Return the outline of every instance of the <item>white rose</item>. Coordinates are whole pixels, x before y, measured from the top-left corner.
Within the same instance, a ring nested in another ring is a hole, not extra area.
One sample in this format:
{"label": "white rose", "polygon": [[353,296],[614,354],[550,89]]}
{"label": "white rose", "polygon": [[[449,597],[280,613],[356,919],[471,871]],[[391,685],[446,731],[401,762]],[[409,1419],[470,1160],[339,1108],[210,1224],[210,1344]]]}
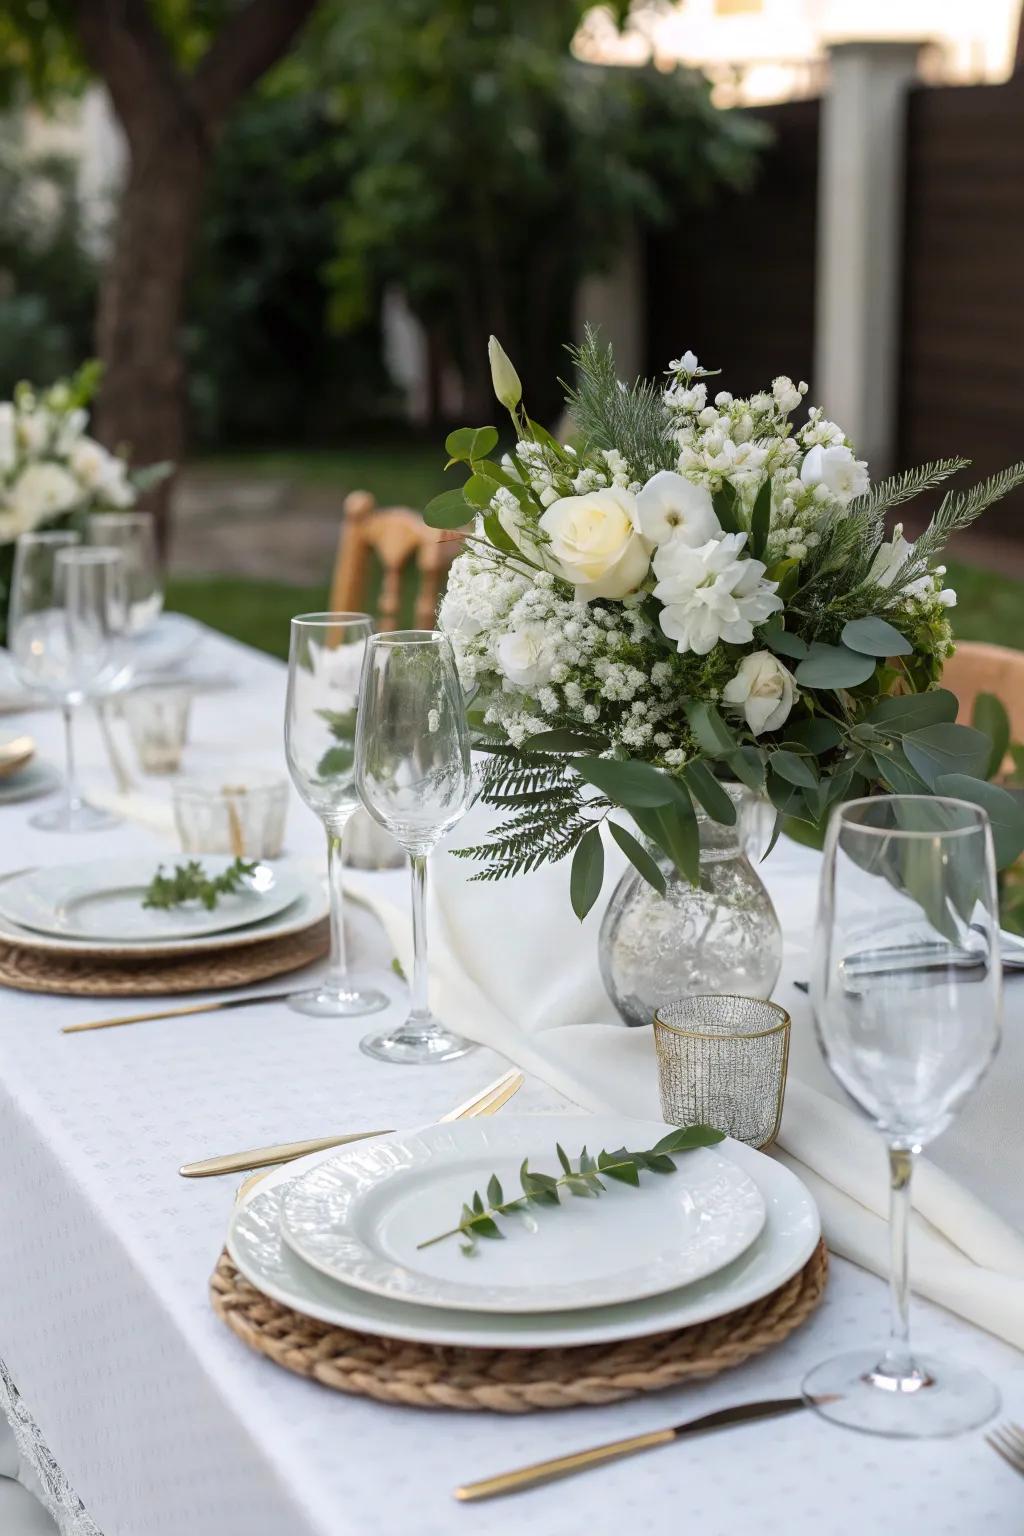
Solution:
{"label": "white rose", "polygon": [[637,517],[641,534],[654,544],[661,544],[671,537],[680,538],[693,547],[722,536],[723,531],[714,510],[711,496],[706,486],[697,485],[674,472],[665,470],[656,473],[636,496]]}
{"label": "white rose", "polygon": [[552,504],[540,517],[540,526],[551,540],[544,550],[545,562],[553,573],[576,586],[578,598],[586,602],[599,598],[620,599],[641,586],[650,566],[650,548],[638,529],[636,497],[623,488],[613,487],[578,496],[562,498]]}
{"label": "white rose", "polygon": [[87,489],[93,491],[99,488],[112,473],[112,465],[117,463],[104,447],[90,437],[82,436],[74,443],[69,455],[69,465],[72,472]]}
{"label": "white rose", "polygon": [[822,486],[842,504],[847,504],[856,497],[867,492],[870,484],[866,461],[857,460],[850,449],[843,445],[824,448],[819,444],[811,448],[804,459],[800,474],[801,481],[806,486]]}
{"label": "white rose", "polygon": [[522,689],[535,689],[550,681],[553,661],[548,637],[544,623],[537,621],[530,621],[502,637],[494,650],[500,671],[516,687]]}
{"label": "white rose", "polygon": [[755,737],[767,731],[775,731],[785,722],[791,712],[797,691],[795,677],[770,651],[757,651],[745,657],[733,679],[722,690],[722,700],[743,713]]}
{"label": "white rose", "polygon": [[8,508],[18,531],[29,531],[44,521],[71,509],[79,502],[81,495],[80,488],[72,476],[62,467],[53,463],[44,462],[29,464],[11,487],[8,497]]}
{"label": "white rose", "polygon": [[14,467],[17,455],[14,406],[8,402],[0,403],[0,474],[7,472]]}

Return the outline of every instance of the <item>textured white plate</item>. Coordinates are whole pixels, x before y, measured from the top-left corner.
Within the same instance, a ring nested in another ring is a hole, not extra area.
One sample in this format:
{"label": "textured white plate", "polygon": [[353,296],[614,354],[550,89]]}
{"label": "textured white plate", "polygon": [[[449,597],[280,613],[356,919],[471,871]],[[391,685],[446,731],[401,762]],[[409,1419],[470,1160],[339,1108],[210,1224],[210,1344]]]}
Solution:
{"label": "textured white plate", "polygon": [[[306,1264],[282,1241],[279,1223],[282,1190],[303,1171],[334,1155],[323,1152],[273,1171],[241,1199],[232,1215],[226,1244],[234,1264],[255,1287],[282,1304],[328,1324],[406,1341],[486,1348],[558,1348],[642,1337],[720,1317],[762,1298],[786,1282],[808,1260],[820,1237],[819,1213],[808,1191],[788,1169],[742,1144],[727,1139],[720,1149],[759,1185],[768,1216],[761,1234],[739,1258],[712,1276],[689,1286],[637,1301],[579,1311],[499,1315],[479,1312],[432,1309],[378,1297],[331,1280]],[[638,1132],[638,1122],[594,1116],[587,1136],[617,1144]],[[667,1129],[658,1122],[642,1123],[651,1145]]]}
{"label": "textured white plate", "polygon": [[[262,920],[289,907],[301,892],[301,883],[292,873],[261,863],[249,884],[237,893],[221,896],[215,908],[209,911],[196,901],[168,911],[148,909],[142,905],[144,893],[157,870],[157,860],[151,857],[120,860],[105,859],[34,869],[0,884],[0,915],[21,927],[76,940],[157,941],[189,938],[236,929]],[[199,860],[210,877],[221,874],[234,861],[224,855],[208,855]],[[162,861],[168,874],[174,867],[175,856]]]}
{"label": "textured white plate", "polygon": [[507,1200],[521,1194],[519,1170],[526,1159],[534,1171],[561,1173],[554,1150],[557,1141],[574,1161],[585,1144],[592,1151],[649,1148],[667,1132],[645,1139],[645,1127],[632,1126],[614,1142],[602,1137],[590,1116],[499,1116],[400,1132],[349,1146],[293,1181],[281,1202],[282,1235],[301,1258],[327,1275],[360,1289],[419,1305],[496,1312],[562,1310],[620,1303],[692,1283],[729,1263],[755,1240],[765,1221],[765,1204],[753,1180],[714,1148],[678,1154],[675,1173],[644,1172],[636,1189],[608,1177],[599,1198],[564,1197],[559,1208],[532,1205],[499,1220],[504,1241],[482,1239],[470,1259],[455,1236],[421,1249],[418,1245],[457,1224],[462,1207],[497,1174]]}
{"label": "textured white plate", "polygon": [[36,759],[17,772],[0,779],[0,804],[7,804],[38,797],[55,791],[62,782],[61,774],[55,766],[47,762]]}
{"label": "textured white plate", "polygon": [[[327,915],[329,906],[323,879],[300,864],[278,861],[276,869],[287,867],[299,882],[300,894],[288,907],[270,917],[242,928],[184,939],[121,942],[65,938],[36,932],[17,925],[0,914],[0,942],[9,942],[34,951],[51,953],[65,958],[93,956],[135,958],[167,957],[177,954],[197,954],[258,944],[303,931]],[[8,880],[16,877],[0,875],[0,893]]]}

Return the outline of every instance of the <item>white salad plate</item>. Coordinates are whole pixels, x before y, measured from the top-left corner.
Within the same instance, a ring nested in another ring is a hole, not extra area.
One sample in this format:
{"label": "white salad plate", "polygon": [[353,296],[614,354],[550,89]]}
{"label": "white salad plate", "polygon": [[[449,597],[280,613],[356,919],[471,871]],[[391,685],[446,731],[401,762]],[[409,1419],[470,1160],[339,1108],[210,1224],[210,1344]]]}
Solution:
{"label": "white salad plate", "polygon": [[[151,857],[93,861],[26,871],[0,884],[0,916],[21,927],[73,940],[138,941],[185,939],[237,929],[260,921],[289,907],[301,893],[301,881],[290,871],[262,863],[240,891],[221,896],[211,911],[195,900],[169,910],[144,908],[143,897],[157,870],[157,861]],[[216,877],[234,862],[225,855],[208,855],[199,860],[208,876]],[[162,861],[169,874],[176,860]]]}
{"label": "white salad plate", "polygon": [[[334,1155],[323,1152],[272,1171],[242,1197],[233,1211],[227,1239],[228,1252],[240,1272],[259,1290],[279,1303],[328,1324],[404,1341],[486,1348],[564,1348],[647,1336],[720,1317],[765,1297],[797,1273],[813,1252],[820,1235],[820,1218],[810,1193],[786,1167],[730,1138],[717,1150],[757,1184],[766,1206],[766,1223],[752,1244],[726,1267],[695,1283],[634,1301],[564,1311],[504,1314],[425,1307],[378,1296],[340,1283],[306,1264],[282,1239],[280,1225],[282,1194],[304,1172]],[[663,1124],[596,1115],[587,1120],[587,1145],[651,1145],[667,1132]],[[492,1242],[487,1251],[464,1263],[499,1262],[510,1243]],[[539,1126],[555,1125],[555,1117],[537,1116]],[[639,1192],[623,1188],[625,1198]]]}
{"label": "white salad plate", "polygon": [[131,637],[133,663],[136,674],[161,673],[177,667],[194,649],[205,633],[203,626],[189,616],[174,612],[164,612],[150,628]]}
{"label": "white salad plate", "polygon": [[20,770],[0,779],[0,805],[13,803],[41,796],[55,791],[62,782],[61,774],[55,766],[45,761],[35,759]]}
{"label": "white salad plate", "polygon": [[765,1203],[755,1183],[736,1163],[709,1147],[674,1155],[675,1172],[642,1171],[637,1188],[605,1175],[600,1197],[574,1197],[566,1190],[559,1209],[533,1204],[498,1219],[503,1241],[482,1238],[470,1264],[460,1234],[429,1242],[454,1227],[477,1192],[483,1204],[492,1176],[501,1183],[500,1201],[521,1197],[520,1169],[528,1160],[531,1170],[560,1176],[556,1142],[575,1163],[585,1146],[595,1158],[603,1150],[652,1148],[669,1130],[644,1141],[635,1126],[629,1136],[610,1141],[590,1116],[523,1116],[503,1115],[398,1132],[349,1146],[292,1181],[281,1199],[281,1235],[304,1261],[334,1279],[361,1290],[419,1305],[503,1313],[565,1310],[620,1303],[690,1284],[727,1265],[756,1239],[765,1221]]}

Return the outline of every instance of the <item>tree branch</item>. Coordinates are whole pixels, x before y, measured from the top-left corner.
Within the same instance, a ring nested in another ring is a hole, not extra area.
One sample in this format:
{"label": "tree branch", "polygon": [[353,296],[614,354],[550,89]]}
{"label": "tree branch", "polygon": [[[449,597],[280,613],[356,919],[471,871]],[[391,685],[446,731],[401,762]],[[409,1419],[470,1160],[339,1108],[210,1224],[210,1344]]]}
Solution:
{"label": "tree branch", "polygon": [[143,134],[152,133],[155,118],[162,122],[192,114],[184,80],[176,66],[167,43],[154,22],[146,0],[70,0],[75,25],[85,58],[107,87],[116,112],[130,143],[136,143]]}
{"label": "tree branch", "polygon": [[215,132],[239,99],[285,52],[316,6],[319,0],[248,0],[247,4],[226,22],[194,71],[191,88],[192,100],[208,131]]}

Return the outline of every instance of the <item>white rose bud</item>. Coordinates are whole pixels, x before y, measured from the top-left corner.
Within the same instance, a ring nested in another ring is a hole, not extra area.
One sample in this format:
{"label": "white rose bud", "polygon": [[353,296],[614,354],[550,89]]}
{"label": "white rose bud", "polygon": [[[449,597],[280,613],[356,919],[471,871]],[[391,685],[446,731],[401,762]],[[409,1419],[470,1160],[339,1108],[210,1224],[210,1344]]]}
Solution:
{"label": "white rose bud", "polygon": [[496,397],[509,411],[513,411],[522,399],[522,386],[516,370],[496,337],[491,334],[488,344],[488,351],[493,389]]}
{"label": "white rose bud", "polygon": [[796,679],[770,651],[757,651],[745,657],[734,677],[722,690],[722,701],[743,713],[755,737],[767,731],[775,731],[785,723],[792,709],[797,693]]}

